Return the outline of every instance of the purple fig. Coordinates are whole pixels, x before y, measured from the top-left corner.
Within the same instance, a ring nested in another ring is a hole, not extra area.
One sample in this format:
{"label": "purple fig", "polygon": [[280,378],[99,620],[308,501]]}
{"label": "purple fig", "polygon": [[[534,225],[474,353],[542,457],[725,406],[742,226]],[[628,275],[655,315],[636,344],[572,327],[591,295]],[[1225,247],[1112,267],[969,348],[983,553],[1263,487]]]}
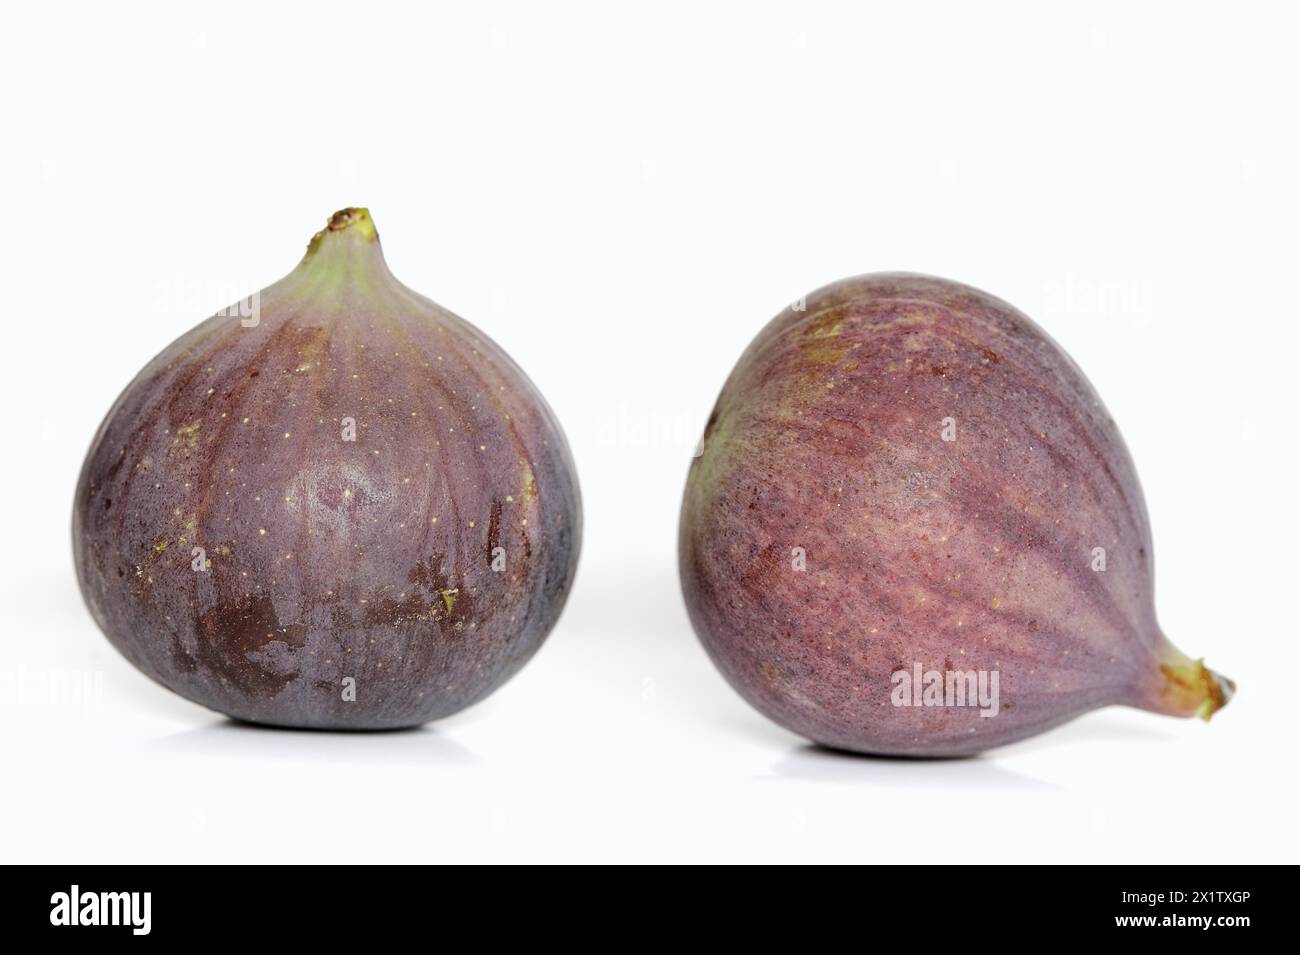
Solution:
{"label": "purple fig", "polygon": [[149,363],[117,399],[93,439],[76,490],[72,538],[79,582],[90,611],[111,642],[143,673],[190,700],[245,721],[293,727],[372,729],[412,726],[450,714],[485,697],[522,667],[538,648],[560,614],[576,570],[581,528],[578,484],[567,444],[553,413],[517,365],[478,329],[397,282],[385,265],[373,222],[365,209],[344,209],[313,238],[299,266],[284,279],[183,335]]}
{"label": "purple fig", "polygon": [[794,732],[831,747],[867,753],[939,756],[970,754],[1037,734],[1099,706],[1123,704],[1175,716],[1209,716],[1227,702],[1234,685],[1178,651],[1161,633],[1154,613],[1152,535],[1135,469],[1114,422],[1078,367],[1042,330],[1012,306],[977,289],[936,278],[900,273],[855,277],[823,288],[770,321],[744,353],[722,390],[687,482],[680,526],[680,573],[690,619],[710,656],[733,687],[757,709]]}

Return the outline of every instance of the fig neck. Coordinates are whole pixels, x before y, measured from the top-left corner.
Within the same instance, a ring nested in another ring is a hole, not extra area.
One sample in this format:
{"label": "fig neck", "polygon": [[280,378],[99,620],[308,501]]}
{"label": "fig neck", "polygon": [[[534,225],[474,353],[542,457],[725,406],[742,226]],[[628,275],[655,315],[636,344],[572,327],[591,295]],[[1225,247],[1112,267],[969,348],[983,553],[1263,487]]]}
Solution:
{"label": "fig neck", "polygon": [[394,280],[385,263],[375,224],[366,208],[347,208],[335,213],[324,228],[313,236],[301,261],[290,277],[314,293],[335,294],[350,287],[363,291],[376,285]]}

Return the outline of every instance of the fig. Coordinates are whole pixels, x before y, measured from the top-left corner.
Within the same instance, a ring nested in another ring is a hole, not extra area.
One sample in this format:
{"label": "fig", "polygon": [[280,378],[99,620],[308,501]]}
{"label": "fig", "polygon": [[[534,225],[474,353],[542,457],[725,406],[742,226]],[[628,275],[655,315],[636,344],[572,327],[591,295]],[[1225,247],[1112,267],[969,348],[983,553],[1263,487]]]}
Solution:
{"label": "fig", "polygon": [[991,295],[953,281],[907,273],[881,273],[832,283],[781,312],[752,341],[722,388],[686,484],[679,531],[680,576],[689,617],[709,655],[731,685],[756,709],[796,733],[828,747],[880,755],[960,756],[1023,739],[1098,707],[1117,703],[1175,716],[1209,716],[1227,702],[1234,685],[1175,649],[1159,629],[1154,610],[1152,535],[1137,474],[1117,427],[1077,365],[1023,313]]}
{"label": "fig", "polygon": [[374,223],[366,209],[336,212],[289,276],[183,334],[149,363],[118,397],[94,437],[77,485],[73,519],[74,556],[80,587],[94,619],[115,647],[145,674],[184,697],[244,722],[330,730],[410,727],[451,714],[485,697],[520,669],[537,650],[560,615],[575,573],[581,534],[580,498],[573,461],[556,418],[522,370],[482,331],[397,282],[385,264]]}

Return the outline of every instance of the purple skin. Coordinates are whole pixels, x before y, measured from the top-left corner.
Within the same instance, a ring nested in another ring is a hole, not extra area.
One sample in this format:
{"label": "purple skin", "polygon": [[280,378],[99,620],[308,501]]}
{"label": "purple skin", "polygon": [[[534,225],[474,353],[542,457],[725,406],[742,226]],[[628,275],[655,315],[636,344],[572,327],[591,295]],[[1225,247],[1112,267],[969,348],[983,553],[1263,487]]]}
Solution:
{"label": "purple skin", "polygon": [[[1030,320],[1005,302],[967,286],[918,274],[882,273],[843,280],[807,297],[805,311],[784,310],[759,333],[727,380],[706,429],[703,451],[689,473],[680,526],[680,571],[687,609],[705,648],[734,689],[770,719],[823,745],[864,753],[921,756],[965,756],[1031,736],[1103,705],[1123,704],[1170,715],[1210,717],[1232,694],[1233,685],[1175,649],[1159,630],[1154,611],[1152,541],[1137,475],[1118,430],[1078,366]],[[914,673],[917,663],[926,671],[997,671],[999,705],[995,716],[982,717],[978,706],[895,705],[895,672]]]}
{"label": "purple skin", "polygon": [[581,518],[577,477],[563,434],[540,394],[504,352],[476,328],[403,286],[387,271],[372,220],[364,208],[337,212],[293,273],[261,293],[259,321],[216,315],[180,338],[147,365],[116,401],[94,438],[76,492],[72,537],[79,583],[92,615],[113,644],[141,671],[186,698],[241,720],[288,727],[371,729],[406,727],[447,716],[483,698],[521,668],[546,638],[568,595],[578,558]]}

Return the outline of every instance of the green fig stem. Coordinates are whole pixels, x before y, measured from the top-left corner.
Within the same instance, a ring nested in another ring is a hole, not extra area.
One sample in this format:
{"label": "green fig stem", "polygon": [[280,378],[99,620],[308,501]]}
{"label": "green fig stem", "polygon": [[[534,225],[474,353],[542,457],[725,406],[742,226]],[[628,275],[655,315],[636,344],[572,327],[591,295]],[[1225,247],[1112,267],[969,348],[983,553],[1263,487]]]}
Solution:
{"label": "green fig stem", "polygon": [[1190,659],[1171,646],[1163,656],[1160,665],[1159,701],[1150,708],[1171,715],[1186,717],[1197,716],[1206,721],[1227,704],[1235,692],[1235,683],[1204,666],[1203,659]]}
{"label": "green fig stem", "polygon": [[308,244],[307,256],[315,255],[327,235],[352,229],[352,234],[367,241],[374,241],[378,238],[376,229],[368,209],[363,207],[349,207],[338,211],[332,215],[325,228],[316,233]]}

